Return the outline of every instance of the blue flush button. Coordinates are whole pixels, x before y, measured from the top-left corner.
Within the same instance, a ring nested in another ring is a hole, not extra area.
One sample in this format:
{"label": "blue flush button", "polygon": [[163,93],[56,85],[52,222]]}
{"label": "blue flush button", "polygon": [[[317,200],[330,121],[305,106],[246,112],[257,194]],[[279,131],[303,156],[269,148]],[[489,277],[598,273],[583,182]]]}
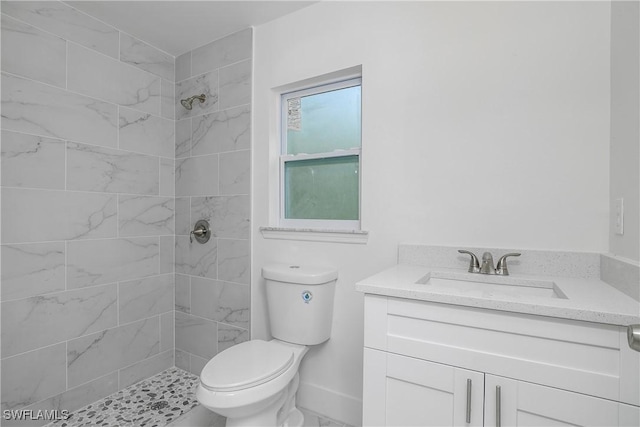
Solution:
{"label": "blue flush button", "polygon": [[302,293],[302,297],[303,301],[307,304],[312,300],[313,296],[311,292],[309,291],[303,291]]}

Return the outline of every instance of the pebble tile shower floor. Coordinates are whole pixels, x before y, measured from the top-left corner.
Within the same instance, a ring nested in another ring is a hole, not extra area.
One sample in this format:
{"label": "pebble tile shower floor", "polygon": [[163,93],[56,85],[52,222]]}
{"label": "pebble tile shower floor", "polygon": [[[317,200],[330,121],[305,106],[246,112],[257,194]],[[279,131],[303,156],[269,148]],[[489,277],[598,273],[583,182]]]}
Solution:
{"label": "pebble tile shower floor", "polygon": [[78,410],[72,413],[67,420],[61,420],[48,424],[47,427],[78,427],[82,426],[129,427],[159,427],[167,425],[198,405],[195,395],[195,391],[198,383],[198,377],[180,369],[174,367],[145,380],[132,385],[118,392]]}

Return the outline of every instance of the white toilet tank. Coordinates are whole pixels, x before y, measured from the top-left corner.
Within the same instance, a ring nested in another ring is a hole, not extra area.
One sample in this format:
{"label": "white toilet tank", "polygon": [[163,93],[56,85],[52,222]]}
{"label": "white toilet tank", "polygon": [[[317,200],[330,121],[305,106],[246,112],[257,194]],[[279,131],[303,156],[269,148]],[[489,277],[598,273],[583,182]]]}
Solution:
{"label": "white toilet tank", "polygon": [[269,316],[272,336],[279,340],[302,345],[312,345],[319,344],[329,339],[331,332],[335,286],[338,273],[336,269],[327,267],[275,264],[262,267],[262,275],[266,281],[266,291]]}

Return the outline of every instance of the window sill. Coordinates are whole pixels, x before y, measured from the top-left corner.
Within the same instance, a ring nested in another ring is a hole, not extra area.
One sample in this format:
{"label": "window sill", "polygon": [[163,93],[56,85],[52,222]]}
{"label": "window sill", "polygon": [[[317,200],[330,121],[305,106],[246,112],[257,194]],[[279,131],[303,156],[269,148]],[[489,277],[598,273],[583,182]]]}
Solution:
{"label": "window sill", "polygon": [[360,244],[366,244],[368,240],[368,231],[352,230],[330,230],[318,229],[296,228],[270,227],[260,227],[260,231],[265,239],[291,240],[304,241],[330,242],[337,243]]}

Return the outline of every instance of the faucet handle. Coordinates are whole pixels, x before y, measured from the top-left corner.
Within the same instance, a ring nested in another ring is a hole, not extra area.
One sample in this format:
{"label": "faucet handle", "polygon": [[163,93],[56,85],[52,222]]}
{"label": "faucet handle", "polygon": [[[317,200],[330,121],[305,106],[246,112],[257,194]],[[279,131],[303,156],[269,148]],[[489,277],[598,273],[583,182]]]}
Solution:
{"label": "faucet handle", "polygon": [[463,250],[458,250],[458,252],[462,254],[466,254],[471,256],[468,272],[473,273],[478,273],[480,270],[480,266],[479,261],[475,254],[469,251]]}
{"label": "faucet handle", "polygon": [[497,275],[501,275],[508,276],[509,274],[508,268],[507,265],[507,258],[510,257],[514,257],[521,256],[521,253],[508,253],[499,258],[497,265],[495,270]]}

